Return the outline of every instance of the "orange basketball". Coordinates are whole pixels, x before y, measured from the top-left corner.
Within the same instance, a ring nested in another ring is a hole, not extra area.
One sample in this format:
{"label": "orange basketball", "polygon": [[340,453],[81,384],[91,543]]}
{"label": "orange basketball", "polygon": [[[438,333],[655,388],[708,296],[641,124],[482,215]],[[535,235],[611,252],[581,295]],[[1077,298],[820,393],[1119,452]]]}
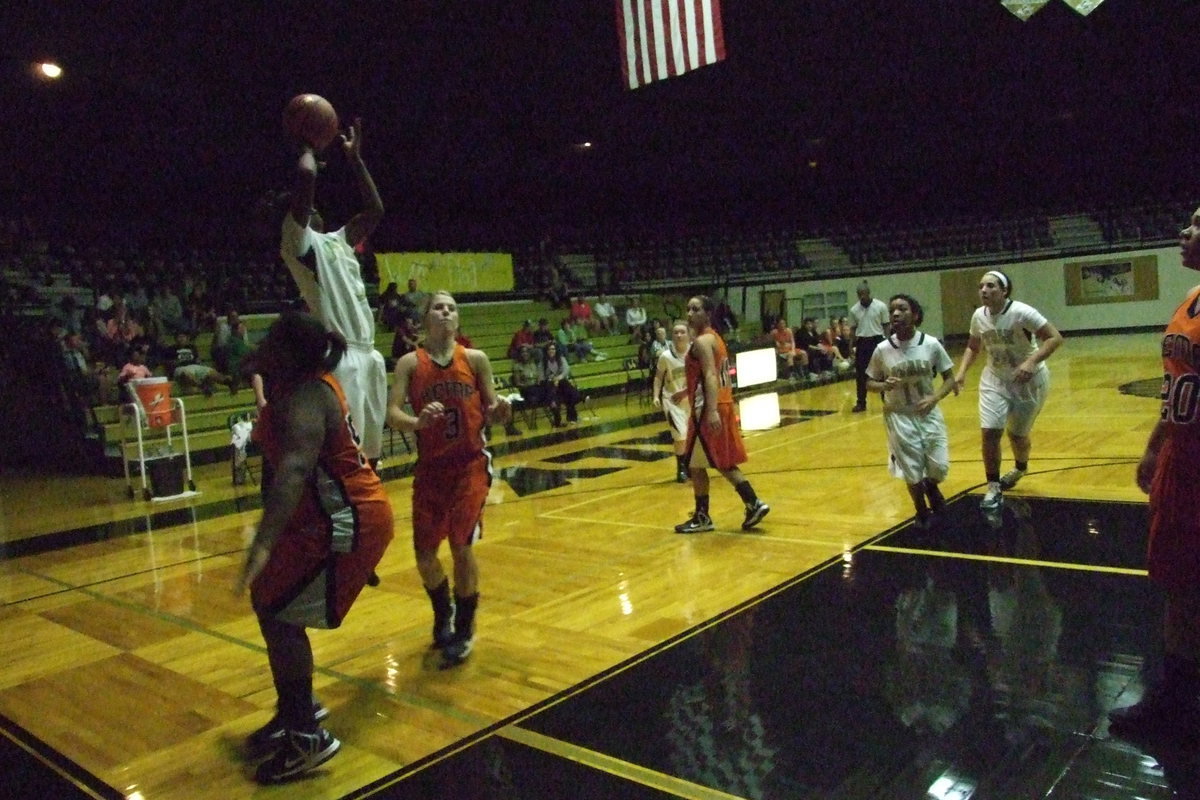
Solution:
{"label": "orange basketball", "polygon": [[283,114],[283,122],[286,131],[296,138],[308,143],[317,150],[322,150],[334,140],[339,132],[337,114],[332,104],[317,94],[299,94],[289,102]]}

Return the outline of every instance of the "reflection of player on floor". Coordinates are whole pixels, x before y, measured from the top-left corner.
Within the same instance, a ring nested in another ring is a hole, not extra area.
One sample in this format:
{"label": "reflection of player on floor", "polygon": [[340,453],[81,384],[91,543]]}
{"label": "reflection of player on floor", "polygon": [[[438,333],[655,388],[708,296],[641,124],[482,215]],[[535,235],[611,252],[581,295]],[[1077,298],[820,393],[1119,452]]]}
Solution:
{"label": "reflection of player on floor", "polygon": [[[1179,741],[1200,732],[1200,588],[1200,520],[1195,501],[1200,471],[1200,405],[1197,401],[1200,367],[1200,286],[1192,288],[1167,325],[1161,347],[1165,375],[1160,418],[1152,432],[1136,472],[1137,485],[1150,495],[1148,567],[1150,578],[1163,587],[1167,596],[1162,629],[1165,653],[1162,676],[1136,705],[1111,712],[1111,732],[1128,737],[1161,736],[1167,741]],[[1200,208],[1193,213],[1189,226],[1180,232],[1183,267],[1200,272]]]}
{"label": "reflection of player on floor", "polygon": [[361,121],[356,120],[347,135],[340,136],[343,150],[355,174],[364,208],[338,230],[326,234],[321,216],[313,208],[317,168],[316,157],[311,147],[303,146],[298,162],[290,209],[283,222],[281,255],[311,312],[331,330],[341,333],[349,347],[335,374],[344,389],[364,454],[374,463],[380,458],[387,399],[387,368],[382,355],[375,350],[375,315],[370,307],[354,247],[366,239],[383,217],[383,204],[361,156],[362,134]]}
{"label": "reflection of player on floor", "polygon": [[[870,391],[882,393],[889,452],[889,469],[892,475],[904,479],[915,507],[918,523],[923,525],[944,506],[944,498],[936,485],[946,478],[949,467],[948,436],[944,418],[937,404],[958,387],[953,378],[953,363],[940,342],[917,329],[924,317],[919,302],[906,294],[898,294],[889,299],[891,334],[874,349],[867,371],[867,386]],[[940,374],[943,378],[942,386],[934,391],[933,377]]]}
{"label": "reflection of player on floor", "polygon": [[699,296],[689,299],[687,307],[688,324],[694,338],[685,361],[688,396],[693,412],[689,419],[689,428],[685,455],[695,495],[695,508],[692,517],[675,527],[677,533],[695,533],[714,530],[714,526],[709,514],[709,482],[707,467],[715,467],[735,489],[745,504],[745,515],[742,525],[743,530],[750,530],[768,514],[769,506],[757,497],[750,483],[737,467],[747,460],[729,376],[729,360],[725,343],[710,325],[714,304],[710,297]]}
{"label": "reflection of player on floor", "polygon": [[268,724],[250,736],[246,745],[252,759],[267,758],[256,770],[257,780],[270,783],[293,778],[318,766],[336,754],[341,744],[318,724],[328,713],[312,696],[313,655],[306,628],[338,628],[380,560],[393,534],[393,513],[381,483],[357,446],[344,395],[331,371],[345,352],[345,342],[313,316],[288,312],[273,324],[258,353],[258,363],[269,381],[272,402],[263,409],[258,426],[265,458],[274,466],[274,479],[265,499],[263,515],[238,582],[239,592],[249,584],[278,698],[278,712]]}
{"label": "reflection of player on floor", "polygon": [[[1013,283],[1006,273],[993,269],[982,276],[978,287],[982,306],[975,311],[970,324],[970,336],[955,380],[961,390],[968,372],[982,346],[987,352],[987,360],[979,382],[979,414],[982,432],[982,452],[988,488],[980,506],[986,511],[997,511],[1003,502],[1002,491],[1015,486],[1027,470],[1031,444],[1029,435],[1049,391],[1049,371],[1044,362],[1062,343],[1062,335],[1042,314],[1029,305],[1011,299]],[[1007,426],[1016,468],[1001,476],[1001,438]]]}
{"label": "reflection of player on floor", "polygon": [[690,414],[687,389],[685,360],[690,342],[690,336],[686,322],[676,321],[672,326],[672,341],[659,356],[653,386],[653,404],[664,411],[668,424],[676,457],[676,478],[679,483],[687,482],[688,472],[685,458],[687,443],[688,421]]}
{"label": "reflection of player on floor", "polygon": [[[478,599],[478,568],[472,545],[482,537],[482,513],[492,478],[491,455],[485,448],[484,427],[493,422],[508,423],[511,407],[494,393],[491,364],[483,351],[465,348],[455,342],[459,314],[454,298],[446,291],[430,294],[423,315],[427,333],[423,348],[403,356],[397,363],[387,417],[389,426],[405,432],[416,431],[418,452],[413,489],[413,536],[417,567],[434,609],[433,646],[442,650],[445,666],[461,663],[471,652]],[[448,540],[453,561],[453,598],[438,552],[442,540]],[[403,408],[410,403],[412,414]]]}

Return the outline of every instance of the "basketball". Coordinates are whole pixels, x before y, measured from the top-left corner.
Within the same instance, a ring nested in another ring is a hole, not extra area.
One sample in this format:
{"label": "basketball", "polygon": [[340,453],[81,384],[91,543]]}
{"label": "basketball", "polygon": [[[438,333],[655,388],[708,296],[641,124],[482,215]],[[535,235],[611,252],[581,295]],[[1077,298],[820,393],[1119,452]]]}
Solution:
{"label": "basketball", "polygon": [[284,127],[287,132],[298,139],[309,144],[316,150],[322,150],[332,142],[339,132],[337,113],[332,105],[326,99],[314,94],[299,94],[287,104],[283,116]]}

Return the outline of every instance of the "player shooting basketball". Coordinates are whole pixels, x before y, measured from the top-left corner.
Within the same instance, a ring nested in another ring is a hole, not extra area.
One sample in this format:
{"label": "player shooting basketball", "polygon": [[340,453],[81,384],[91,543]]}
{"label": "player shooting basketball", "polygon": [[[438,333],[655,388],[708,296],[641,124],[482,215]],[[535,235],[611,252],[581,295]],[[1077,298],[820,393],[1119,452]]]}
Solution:
{"label": "player shooting basketball", "polygon": [[367,238],[380,222],[384,211],[381,198],[362,158],[362,123],[357,118],[348,131],[339,136],[342,149],[355,175],[364,205],[342,228],[326,233],[324,222],[314,205],[318,167],[314,147],[307,143],[301,144],[290,208],[282,225],[281,255],[311,312],[330,330],[340,333],[346,340],[349,348],[334,373],[345,392],[363,453],[376,466],[382,450],[382,436],[387,400],[387,372],[384,358],[374,347],[375,319],[368,302],[360,265],[353,248]]}

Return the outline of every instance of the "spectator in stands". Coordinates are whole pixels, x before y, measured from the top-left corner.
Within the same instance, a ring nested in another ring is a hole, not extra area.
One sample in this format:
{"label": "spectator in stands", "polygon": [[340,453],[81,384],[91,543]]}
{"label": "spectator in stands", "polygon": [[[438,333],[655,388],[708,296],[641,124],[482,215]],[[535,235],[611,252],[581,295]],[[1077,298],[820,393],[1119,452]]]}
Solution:
{"label": "spectator in stands", "polygon": [[533,358],[538,349],[528,343],[520,347],[513,362],[510,381],[513,388],[520,394],[522,407],[537,407],[547,404],[547,390],[543,382],[542,366]]}
{"label": "spectator in stands", "polygon": [[394,370],[395,362],[408,353],[416,350],[420,343],[419,331],[412,318],[400,312],[397,317],[394,329],[394,336],[391,351],[392,364],[388,368]]}
{"label": "spectator in stands", "polygon": [[577,424],[578,420],[577,405],[581,399],[577,389],[570,381],[570,367],[565,356],[559,352],[555,343],[547,345],[542,373],[544,390],[550,406],[554,427],[562,427],[561,406],[565,405],[567,409],[567,423],[571,425]]}
{"label": "spectator in stands", "polygon": [[810,372],[817,375],[824,372],[832,370],[833,366],[831,357],[822,346],[821,335],[817,329],[815,318],[810,317],[804,319],[801,327],[794,332],[795,344],[798,353],[804,354],[806,364]]}
{"label": "spectator in stands", "polygon": [[159,330],[160,335],[173,335],[180,332],[191,333],[188,323],[185,317],[181,301],[168,284],[163,284],[155,288],[150,308],[151,319]]}
{"label": "spectator in stands", "polygon": [[571,294],[569,285],[562,271],[556,265],[551,265],[550,270],[550,282],[548,290],[548,299],[553,308],[560,308],[567,307],[570,301]]}
{"label": "spectator in stands", "polygon": [[395,331],[400,319],[405,316],[404,305],[396,283],[391,281],[379,298],[377,320],[380,325],[387,330]]}
{"label": "spectator in stands", "polygon": [[91,367],[83,337],[80,333],[68,333],[61,341],[66,393],[71,407],[77,411],[80,419],[86,420],[87,410],[98,402],[99,398],[102,369]]}
{"label": "spectator in stands", "polygon": [[563,318],[560,324],[560,328],[555,332],[555,340],[558,346],[558,351],[566,355],[568,359],[573,359],[580,362],[588,360],[592,351],[592,344],[586,337],[586,331],[584,340],[579,339],[576,327],[572,318],[568,316]]}
{"label": "spectator in stands", "polygon": [[58,310],[55,315],[62,323],[66,334],[79,334],[83,332],[84,309],[79,308],[74,296],[67,294],[62,297],[58,305]]}
{"label": "spectator in stands", "polygon": [[417,278],[409,278],[407,282],[407,290],[401,297],[401,303],[405,314],[409,316],[419,328],[421,320],[421,314],[428,294],[419,290]]}
{"label": "spectator in stands", "polygon": [[595,316],[594,318],[592,307],[581,294],[572,298],[571,307],[571,315],[576,324],[584,326],[589,334],[594,334],[598,328]]}
{"label": "spectator in stands", "polygon": [[647,328],[643,327],[639,333],[638,346],[636,357],[639,368],[648,369],[653,369],[655,364],[651,359],[652,347],[654,339],[651,331]]}
{"label": "spectator in stands", "polygon": [[175,345],[168,355],[167,362],[168,376],[181,388],[199,388],[205,396],[212,396],[216,384],[227,386],[231,394],[237,394],[237,380],[232,376],[226,375],[209,366],[201,363],[189,336],[186,332],[180,331],[175,335]]}
{"label": "spectator in stands", "polygon": [[[645,308],[641,304],[641,300],[637,297],[631,297],[625,313],[625,319],[630,339],[629,342],[641,342],[643,329],[647,321],[647,316]],[[647,367],[652,366],[648,364]]]}
{"label": "spectator in stands", "polygon": [[127,388],[130,380],[139,380],[152,377],[152,372],[147,363],[150,349],[150,343],[144,340],[138,340],[129,350],[128,360],[122,367],[118,375],[117,382],[124,392],[126,399],[131,398]]}
{"label": "spectator in stands", "polygon": [[600,293],[597,302],[593,308],[595,315],[597,326],[597,332],[602,331],[606,334],[611,334],[616,332],[616,312],[614,307],[607,299],[605,293]]}
{"label": "spectator in stands", "polygon": [[714,328],[723,338],[727,338],[735,332],[738,324],[737,319],[728,303],[724,298],[720,298],[714,310],[714,314],[712,322]]}
{"label": "spectator in stands", "polygon": [[507,357],[511,359],[516,359],[521,348],[526,345],[530,346],[534,345],[533,325],[532,320],[526,319],[518,330],[513,334],[506,352]]}
{"label": "spectator in stands", "polygon": [[661,325],[656,325],[654,329],[655,337],[650,343],[649,350],[649,363],[652,365],[658,365],[660,357],[671,345],[667,338],[667,332],[665,327]]}
{"label": "spectator in stands", "polygon": [[245,328],[236,310],[229,308],[224,318],[216,319],[213,324],[213,336],[211,348],[212,360],[219,371],[229,373],[229,352],[231,339],[235,331]]}
{"label": "spectator in stands", "polygon": [[539,363],[543,363],[546,347],[555,341],[554,332],[550,330],[548,320],[544,317],[539,319],[537,328],[533,334],[534,343],[537,348],[535,352],[535,358]]}
{"label": "spectator in stands", "polygon": [[804,374],[804,368],[807,363],[807,359],[803,351],[797,352],[796,344],[793,332],[788,326],[785,318],[778,317],[771,334],[781,373],[791,378]]}
{"label": "spectator in stands", "polygon": [[113,346],[116,352],[120,353],[132,342],[144,335],[144,329],[133,316],[123,298],[117,298],[112,308],[112,315],[108,320],[105,326],[105,337]]}

